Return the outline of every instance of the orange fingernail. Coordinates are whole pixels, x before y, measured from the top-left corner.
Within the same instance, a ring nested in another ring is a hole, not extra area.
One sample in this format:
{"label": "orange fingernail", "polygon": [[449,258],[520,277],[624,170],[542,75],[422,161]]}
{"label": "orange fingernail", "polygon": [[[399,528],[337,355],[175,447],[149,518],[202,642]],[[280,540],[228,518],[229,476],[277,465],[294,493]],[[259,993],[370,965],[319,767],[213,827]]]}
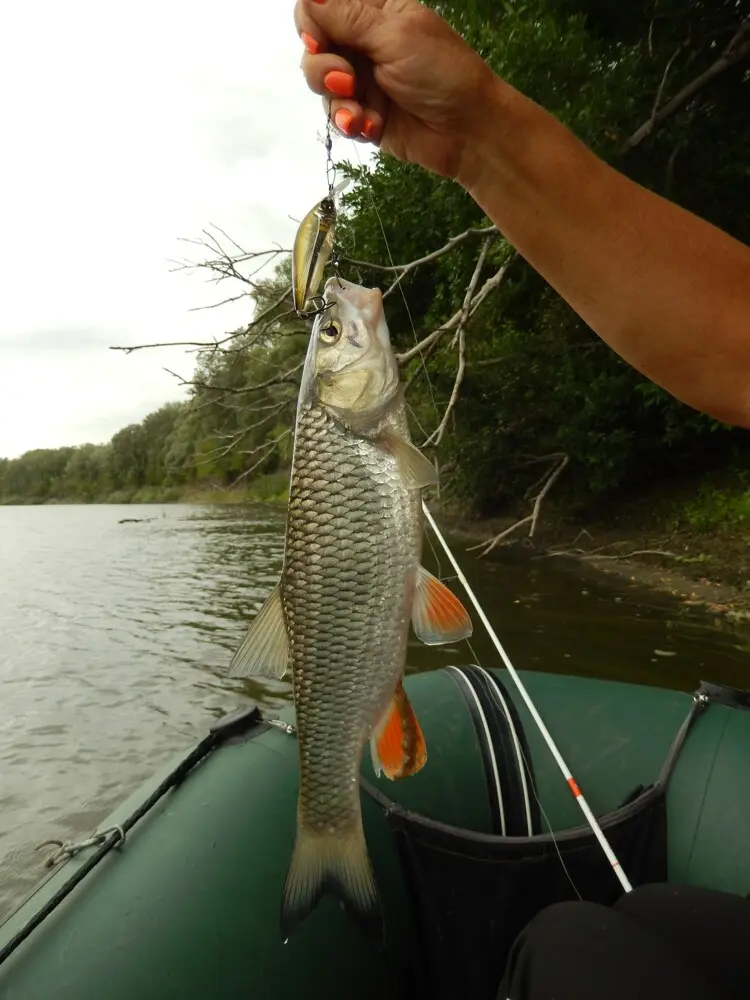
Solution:
{"label": "orange fingernail", "polygon": [[362,132],[365,138],[371,139],[375,131],[375,123],[370,119],[366,117]]}
{"label": "orange fingernail", "polygon": [[355,83],[354,78],[351,74],[341,71],[331,71],[325,76],[324,81],[325,85],[329,92],[338,97],[345,98],[350,98],[354,96],[355,89]]}
{"label": "orange fingernail", "polygon": [[316,39],[304,32],[301,32],[301,39],[305,47],[310,54],[317,54],[320,50],[320,46]]}
{"label": "orange fingernail", "polygon": [[335,124],[339,130],[348,136],[354,116],[349,110],[342,108],[337,111],[334,117]]}

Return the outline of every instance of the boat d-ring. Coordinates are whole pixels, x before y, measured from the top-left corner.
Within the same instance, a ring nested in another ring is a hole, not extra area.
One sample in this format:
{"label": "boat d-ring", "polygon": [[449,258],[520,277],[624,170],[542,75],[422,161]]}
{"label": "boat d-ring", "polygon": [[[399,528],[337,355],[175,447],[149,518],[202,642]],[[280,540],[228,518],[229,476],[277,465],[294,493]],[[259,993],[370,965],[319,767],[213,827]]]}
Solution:
{"label": "boat d-ring", "polygon": [[117,839],[113,842],[112,847],[122,848],[126,840],[126,832],[122,826],[115,825],[94,834],[90,837],[82,841],[74,843],[66,843],[56,839],[51,839],[36,845],[35,850],[40,850],[46,847],[58,847],[57,851],[45,861],[45,868],[52,868],[65,861],[69,860],[83,850],[88,848],[101,846],[114,833]]}

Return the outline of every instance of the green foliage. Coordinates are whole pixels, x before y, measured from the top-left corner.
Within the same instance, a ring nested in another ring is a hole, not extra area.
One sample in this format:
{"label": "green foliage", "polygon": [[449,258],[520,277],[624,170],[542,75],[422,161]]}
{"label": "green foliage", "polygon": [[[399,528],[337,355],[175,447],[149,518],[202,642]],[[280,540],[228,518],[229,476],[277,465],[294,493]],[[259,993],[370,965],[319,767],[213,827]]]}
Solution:
{"label": "green foliage", "polygon": [[[736,530],[739,526],[750,524],[750,488],[738,489],[736,485],[732,487],[723,487],[713,484],[704,484],[698,490],[694,499],[685,503],[682,513],[684,521],[694,530],[700,532],[713,532],[719,530]],[[747,475],[744,479],[747,483]]]}
{"label": "green foliage", "polygon": [[[669,61],[673,61],[662,91],[662,104],[715,60],[749,10],[747,3],[654,2],[615,5],[609,0],[535,0],[523,4],[490,0],[442,0],[436,5],[506,80],[550,110],[602,156],[631,176],[750,242],[750,217],[736,208],[750,200],[750,134],[745,119],[750,100],[750,81],[746,64],[719,77],[642,144],[623,154],[626,139],[650,116]],[[517,262],[502,288],[473,319],[467,335],[467,371],[451,430],[440,447],[441,464],[449,471],[445,494],[486,514],[520,498],[538,478],[539,468],[529,457],[565,451],[572,459],[562,487],[571,501],[582,502],[621,488],[636,488],[690,467],[713,464],[737,442],[736,432],[685,406],[633,370],[600,341],[524,261]],[[487,224],[476,205],[454,185],[413,168],[380,157],[373,175],[350,196],[345,248],[352,256],[380,261],[388,255],[371,201],[378,206],[392,257],[399,262],[420,257],[465,228]],[[458,310],[479,250],[478,241],[469,241],[403,282],[414,330],[402,302],[394,295],[389,311],[396,344],[405,349]],[[409,395],[416,418],[430,432],[448,401],[456,368],[456,348],[446,336],[430,359],[431,394],[420,377]],[[509,250],[498,241],[480,278],[490,276]]]}
{"label": "green foliage", "polygon": [[[647,139],[625,152],[626,140],[651,116],[657,93],[663,104],[713,63],[750,11],[750,0],[437,0],[433,2],[503,78],[551,111],[603,157],[630,176],[750,242],[750,145],[750,77],[747,61],[718,76]],[[681,404],[633,370],[600,341],[523,260],[513,260],[503,284],[472,317],[466,333],[466,372],[457,406],[438,449],[444,487],[441,496],[485,514],[522,499],[545,468],[532,459],[564,451],[572,461],[555,491],[577,506],[605,499],[613,490],[634,491],[687,470],[718,467],[725,458],[747,463],[745,437]],[[284,494],[291,455],[290,429],[308,326],[277,302],[290,285],[288,260],[269,279],[250,285],[256,316],[267,320],[237,332],[220,348],[200,354],[188,400],[168,406],[116,434],[109,445],[33,452],[13,461],[0,461],[0,498],[146,498],[154,490],[250,488],[263,481],[273,498]],[[405,263],[438,249],[459,232],[489,224],[479,208],[457,185],[380,155],[372,171],[346,168],[357,182],[344,198],[345,210],[337,231],[345,277],[386,288],[392,275],[351,262]],[[476,237],[410,274],[386,302],[395,349],[405,351],[460,310],[482,246]],[[417,444],[436,428],[453,390],[458,352],[450,334],[443,336],[428,358],[429,380],[418,357],[404,367]],[[713,497],[697,497],[691,524],[738,517],[745,507]],[[490,246],[478,287],[512,257],[512,249],[500,237]]]}

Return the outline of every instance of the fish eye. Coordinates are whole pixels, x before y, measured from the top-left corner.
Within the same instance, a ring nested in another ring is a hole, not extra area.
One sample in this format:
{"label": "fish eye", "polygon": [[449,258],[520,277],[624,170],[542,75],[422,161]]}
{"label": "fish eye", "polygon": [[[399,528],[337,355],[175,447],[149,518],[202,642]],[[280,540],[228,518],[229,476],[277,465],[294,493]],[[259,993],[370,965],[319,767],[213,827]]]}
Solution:
{"label": "fish eye", "polygon": [[329,320],[327,325],[321,328],[319,334],[319,340],[325,345],[330,346],[336,343],[340,337],[342,332],[341,324],[335,320]]}

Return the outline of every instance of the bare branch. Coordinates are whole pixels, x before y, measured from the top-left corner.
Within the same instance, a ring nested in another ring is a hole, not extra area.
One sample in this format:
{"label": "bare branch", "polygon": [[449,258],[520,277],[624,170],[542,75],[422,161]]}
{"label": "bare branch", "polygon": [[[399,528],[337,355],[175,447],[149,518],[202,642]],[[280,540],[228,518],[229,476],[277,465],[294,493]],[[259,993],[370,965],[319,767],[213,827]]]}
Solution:
{"label": "bare branch", "polygon": [[271,321],[277,321],[293,313],[293,309],[286,313],[272,315],[286,301],[291,299],[291,292],[286,289],[284,293],[246,326],[225,336],[218,340],[206,342],[165,342],[123,346],[110,346],[110,350],[119,351],[130,354],[136,351],[155,348],[187,346],[216,349],[236,338],[247,334],[262,323],[266,321],[271,317]]}
{"label": "bare branch", "polygon": [[236,302],[244,298],[251,297],[252,293],[248,292],[244,292],[234,296],[229,297],[217,302],[202,306],[191,307],[188,311],[192,312],[203,311],[218,308],[222,306]]}
{"label": "bare branch", "polygon": [[481,272],[485,264],[489,250],[496,234],[494,233],[485,239],[471,279],[466,292],[454,341],[458,343],[459,358],[456,376],[450,398],[442,419],[438,427],[423,443],[423,447],[430,445],[439,446],[458,400],[461,386],[464,378],[466,364],[465,333],[472,303]]}
{"label": "bare branch", "polygon": [[468,230],[452,238],[442,247],[430,253],[423,257],[405,264],[388,266],[353,259],[341,256],[340,259],[356,267],[366,268],[386,273],[397,273],[400,277],[422,265],[430,262],[449,252],[461,243],[470,238],[477,236],[487,236],[498,232],[497,227],[493,225],[486,227]]}
{"label": "bare branch", "polygon": [[110,346],[109,349],[115,351],[123,351],[126,355],[136,351],[145,349],[171,347],[185,347],[208,348],[213,348],[217,346],[219,342],[215,341],[210,341],[206,342],[161,342],[148,344],[127,346]]}
{"label": "bare branch", "polygon": [[294,384],[297,380],[293,377],[303,368],[304,362],[300,362],[288,371],[259,383],[249,384],[242,387],[219,385],[196,380],[186,380],[168,369],[164,369],[178,379],[182,385],[194,387],[206,391],[214,391],[229,394],[240,395],[283,384]]}
{"label": "bare branch", "polygon": [[669,73],[672,66],[683,49],[686,43],[682,42],[677,48],[673,54],[667,62],[655,97],[650,119],[652,128],[656,116],[662,101],[664,90]]}
{"label": "bare branch", "polygon": [[483,558],[503,540],[518,529],[530,523],[529,538],[534,538],[542,503],[566,467],[569,463],[569,455],[561,453],[557,453],[546,457],[554,462],[540,482],[543,483],[539,492],[534,499],[532,513],[509,527],[489,541],[471,547],[468,551],[482,549],[479,558]]}
{"label": "bare branch", "polygon": [[643,549],[619,554],[606,555],[602,554],[585,554],[579,558],[589,561],[594,560],[616,560],[627,559],[635,556],[650,555],[672,558],[679,558],[676,554],[665,550],[649,549]]}
{"label": "bare branch", "polygon": [[[407,351],[397,355],[398,364],[402,365],[419,355],[441,338],[443,334],[456,328],[460,322],[463,312],[463,308],[455,313],[449,320]],[[493,276],[488,279],[472,300],[469,313],[470,319],[492,291],[502,284],[510,266],[517,258],[517,254],[513,253],[504,263]]]}
{"label": "bare branch", "polygon": [[480,548],[485,549],[480,553],[480,558],[485,556],[502,541],[517,530],[533,521],[533,515],[528,515],[500,533],[493,538],[490,543],[484,542],[475,546],[468,547],[467,551],[473,551]]}
{"label": "bare branch", "polygon": [[[638,145],[675,113],[683,108],[690,99],[719,75],[750,55],[750,20],[745,20],[740,25],[730,41],[717,60],[702,73],[691,81],[659,110],[652,113],[651,117],[638,128],[623,146],[621,152],[624,153]],[[667,70],[675,57],[674,55],[668,64]]]}
{"label": "bare branch", "polygon": [[280,441],[291,436],[292,432],[291,428],[254,449],[244,452],[245,455],[250,455],[262,452],[260,458],[248,469],[241,474],[236,480],[234,485],[236,485],[254,472],[273,451]]}
{"label": "bare branch", "polygon": [[[220,434],[216,435],[229,443],[213,449],[202,459],[195,464],[200,465],[206,465],[225,457],[239,445],[252,432],[275,418],[277,414],[287,407],[289,401],[285,401],[275,407],[275,412],[266,414],[254,422],[231,434]],[[253,449],[250,454],[265,447],[268,442],[263,442],[257,449]]]}

